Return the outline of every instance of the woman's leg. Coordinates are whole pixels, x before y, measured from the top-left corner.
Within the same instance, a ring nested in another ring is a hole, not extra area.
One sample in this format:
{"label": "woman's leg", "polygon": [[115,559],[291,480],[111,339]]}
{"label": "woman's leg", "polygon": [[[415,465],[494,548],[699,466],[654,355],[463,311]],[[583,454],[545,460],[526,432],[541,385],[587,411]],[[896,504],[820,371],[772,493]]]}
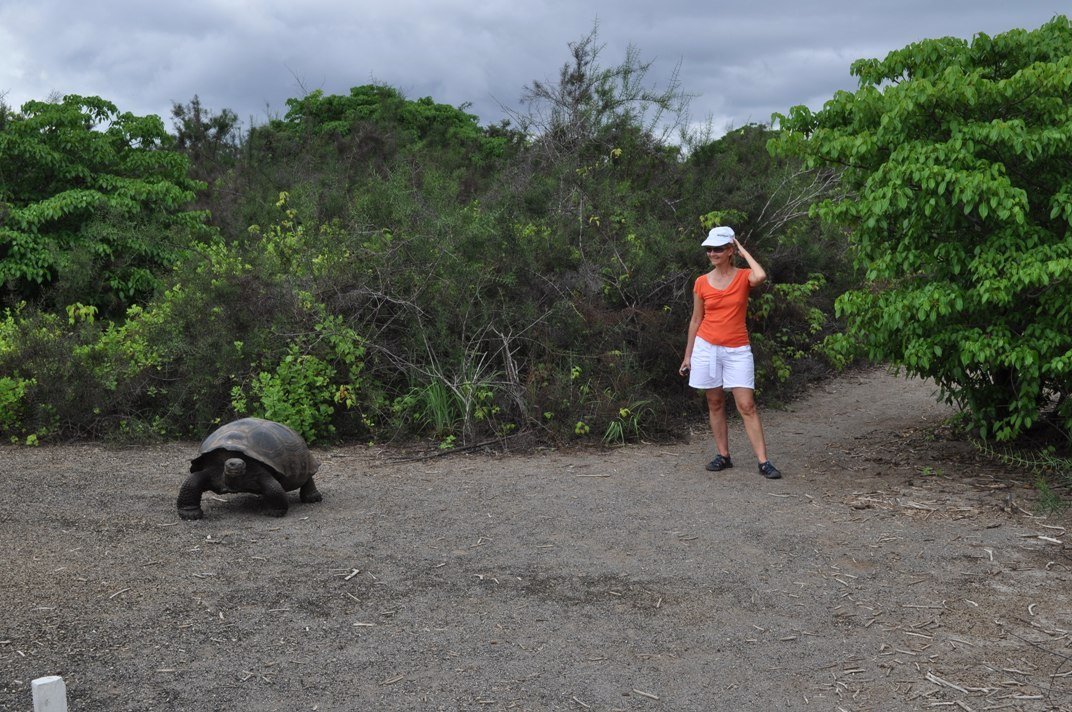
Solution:
{"label": "woman's leg", "polygon": [[724,390],[719,387],[706,390],[706,398],[708,406],[710,427],[717,446],[718,454],[729,457],[728,429],[724,407],[725,403]]}
{"label": "woman's leg", "polygon": [[[759,463],[763,463],[768,460],[762,426],[758,414],[755,402],[753,389],[745,388],[734,388],[732,391],[736,407],[742,418],[748,438]],[[723,416],[723,425],[725,428],[725,420]]]}

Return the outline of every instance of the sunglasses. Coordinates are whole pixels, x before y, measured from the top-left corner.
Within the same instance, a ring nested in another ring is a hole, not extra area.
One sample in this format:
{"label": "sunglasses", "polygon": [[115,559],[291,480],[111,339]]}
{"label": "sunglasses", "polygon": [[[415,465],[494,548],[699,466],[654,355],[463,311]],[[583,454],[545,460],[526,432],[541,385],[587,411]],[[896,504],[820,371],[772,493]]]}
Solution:
{"label": "sunglasses", "polygon": [[725,246],[713,247],[710,246],[705,248],[707,253],[720,253],[730,249],[730,245],[723,245]]}

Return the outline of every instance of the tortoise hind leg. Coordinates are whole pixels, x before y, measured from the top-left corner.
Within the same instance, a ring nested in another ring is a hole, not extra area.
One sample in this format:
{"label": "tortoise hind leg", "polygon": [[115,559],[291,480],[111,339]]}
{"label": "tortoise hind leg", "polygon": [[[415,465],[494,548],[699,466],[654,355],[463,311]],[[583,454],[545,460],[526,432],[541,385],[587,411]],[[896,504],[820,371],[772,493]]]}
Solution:
{"label": "tortoise hind leg", "polygon": [[210,471],[206,469],[192,473],[184,482],[180,489],[176,504],[180,518],[187,520],[194,520],[202,518],[203,514],[200,504],[203,493],[210,488]]}
{"label": "tortoise hind leg", "polygon": [[300,500],[304,503],[313,503],[322,501],[322,496],[316,487],[316,486],[312,477],[310,477],[308,481],[301,487],[299,492]]}

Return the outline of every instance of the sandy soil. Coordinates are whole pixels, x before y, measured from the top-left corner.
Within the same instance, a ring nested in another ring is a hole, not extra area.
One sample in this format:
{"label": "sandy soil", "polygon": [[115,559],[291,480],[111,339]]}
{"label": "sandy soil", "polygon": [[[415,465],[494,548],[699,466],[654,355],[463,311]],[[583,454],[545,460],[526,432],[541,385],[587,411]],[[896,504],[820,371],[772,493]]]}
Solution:
{"label": "sandy soil", "polygon": [[1067,516],[1039,517],[1024,477],[978,457],[969,446],[941,438],[944,411],[925,384],[871,371],[831,381],[788,410],[763,412],[772,454],[787,477],[773,483],[758,476],[739,423],[730,427],[737,468],[713,476],[702,468],[713,452],[703,433],[678,445],[640,445],[605,451],[543,451],[518,455],[461,455],[413,462],[358,446],[320,450],[322,504],[301,504],[294,492],[286,519],[263,517],[258,496],[206,496],[203,521],[178,521],[173,503],[196,443],[126,450],[92,445],[0,449],[0,474],[7,493],[0,505],[0,548],[4,553],[0,634],[0,709],[30,710],[32,679],[57,673],[66,680],[72,710],[761,710],[1072,710],[1072,523]]}

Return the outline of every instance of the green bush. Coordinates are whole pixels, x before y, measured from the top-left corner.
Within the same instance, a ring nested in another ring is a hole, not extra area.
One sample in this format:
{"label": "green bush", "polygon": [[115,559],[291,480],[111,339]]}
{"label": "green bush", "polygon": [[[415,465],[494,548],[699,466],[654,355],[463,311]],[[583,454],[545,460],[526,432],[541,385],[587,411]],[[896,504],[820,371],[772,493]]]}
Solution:
{"label": "green bush", "polygon": [[354,408],[358,403],[365,348],[362,339],[338,318],[325,316],[323,320],[313,325],[313,333],[289,345],[277,361],[267,364],[269,369],[250,373],[246,381],[232,387],[232,407],[235,413],[253,415],[287,424],[301,434],[310,443],[333,438],[336,432],[335,421],[338,411]]}
{"label": "green bush", "polygon": [[335,433],[330,420],[334,414],[333,402],[338,392],[332,393],[332,383],[336,375],[333,367],[315,356],[301,353],[296,345],[291,347],[272,372],[261,371],[253,375],[249,388],[258,407],[250,408],[241,388],[236,386],[232,393],[234,410],[287,424],[302,435],[310,443]]}
{"label": "green bush", "polygon": [[105,400],[106,385],[100,382],[77,354],[79,347],[92,337],[98,328],[91,322],[68,322],[53,314],[45,314],[22,307],[5,312],[0,331],[0,377],[5,383],[5,400],[8,406],[0,423],[2,435],[14,441],[30,433],[42,439],[62,435],[95,436],[103,433],[98,427],[101,415],[98,404]]}
{"label": "green bush", "polygon": [[17,442],[19,438],[15,434],[24,427],[26,403],[26,393],[37,383],[33,380],[5,376],[0,378],[0,433],[11,434],[12,439]]}

